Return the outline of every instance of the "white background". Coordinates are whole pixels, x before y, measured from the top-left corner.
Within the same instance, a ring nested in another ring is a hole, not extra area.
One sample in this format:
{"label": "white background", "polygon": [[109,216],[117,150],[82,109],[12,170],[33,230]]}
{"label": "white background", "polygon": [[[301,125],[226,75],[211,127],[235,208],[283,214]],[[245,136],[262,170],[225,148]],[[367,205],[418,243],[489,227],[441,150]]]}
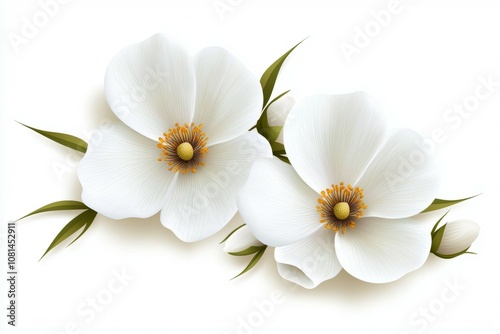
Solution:
{"label": "white background", "polygon": [[[240,222],[235,219],[221,232],[197,244],[184,244],[159,223],[159,214],[146,220],[132,219],[113,221],[100,215],[87,233],[69,248],[59,247],[41,261],[37,261],[58,232],[72,217],[72,213],[44,214],[18,223],[18,327],[6,329],[8,333],[254,333],[258,334],[275,333],[498,333],[499,274],[496,270],[500,253],[498,212],[498,176],[500,86],[467,115],[450,122],[442,118],[447,109],[470,100],[483,77],[500,82],[500,5],[495,1],[419,1],[401,0],[398,13],[369,40],[349,62],[340,49],[343,42],[353,45],[357,29],[375,28],[373,14],[388,8],[389,1],[334,1],[196,0],[184,1],[158,0],[68,1],[16,50],[8,36],[22,35],[23,26],[42,10],[38,0],[3,1],[3,86],[2,135],[3,189],[1,217],[3,239],[7,222],[50,202],[65,199],[79,200],[81,190],[74,170],[80,156],[18,125],[15,120],[46,130],[66,132],[88,140],[90,133],[109,121],[116,121],[103,96],[103,76],[109,60],[121,48],[145,39],[157,32],[165,32],[182,41],[193,53],[210,44],[226,47],[259,76],[274,60],[303,38],[310,36],[289,58],[277,84],[276,93],[290,88],[297,99],[313,93],[343,93],[362,89],[373,95],[384,108],[392,127],[412,127],[428,139],[437,128],[443,130],[446,139],[433,150],[443,172],[440,198],[459,198],[481,193],[479,197],[456,207],[448,215],[448,220],[471,219],[481,224],[481,234],[470,250],[479,253],[445,261],[432,255],[422,268],[391,284],[373,285],[359,281],[344,273],[312,290],[294,287],[279,277],[270,250],[254,270],[239,279],[228,281],[246,265],[249,258],[235,258],[223,253],[219,241]],[[116,272],[123,272],[132,277],[119,293],[107,293]],[[100,312],[91,317],[87,303],[91,298],[111,296]],[[220,16],[215,7],[218,2],[231,7]],[[443,212],[425,215],[428,222],[436,221]],[[2,299],[1,325],[6,325],[5,303]],[[276,304],[270,307],[271,296],[281,295]],[[2,285],[1,297],[6,298],[6,286]],[[260,312],[258,305],[266,305],[267,309]],[[459,284],[455,292],[448,285]]]}

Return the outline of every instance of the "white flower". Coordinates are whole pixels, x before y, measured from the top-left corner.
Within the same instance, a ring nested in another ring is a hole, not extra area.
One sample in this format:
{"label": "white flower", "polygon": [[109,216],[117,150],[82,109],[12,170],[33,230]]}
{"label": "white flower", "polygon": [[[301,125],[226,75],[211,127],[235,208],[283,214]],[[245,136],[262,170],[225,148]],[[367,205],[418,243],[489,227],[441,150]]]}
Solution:
{"label": "white flower", "polygon": [[[269,126],[283,126],[288,115],[295,103],[295,99],[290,96],[284,96],[279,99],[270,105],[267,112]],[[276,142],[283,144],[283,131],[281,131],[276,140]]]}
{"label": "white flower", "polygon": [[437,254],[447,256],[452,256],[466,251],[476,239],[478,237],[480,228],[478,224],[469,220],[458,220],[447,223],[443,226],[444,232],[439,246],[436,252]]}
{"label": "white flower", "polygon": [[245,225],[237,230],[225,241],[223,251],[227,253],[234,253],[242,251],[247,249],[253,246],[263,246],[263,244],[255,238],[247,226]]}
{"label": "white flower", "polygon": [[352,275],[364,281],[378,283],[393,281],[420,267],[428,257],[431,241],[429,226],[408,218],[422,211],[434,200],[438,187],[438,173],[431,158],[421,151],[422,137],[407,128],[387,132],[385,123],[374,101],[363,92],[334,96],[324,95],[312,96],[298,103],[291,111],[284,128],[285,146],[292,166],[275,159],[258,159],[252,167],[248,181],[238,195],[238,205],[241,215],[253,234],[264,244],[276,247],[275,255],[280,275],[309,289],[337,275],[342,267]]}
{"label": "white flower", "polygon": [[105,94],[110,107],[123,123],[99,131],[90,139],[88,149],[78,168],[78,176],[83,187],[82,197],[85,204],[102,214],[114,219],[133,217],[149,217],[161,211],[161,222],[183,241],[196,241],[209,236],[220,230],[237,211],[236,194],[247,178],[250,167],[256,157],[271,156],[271,150],[264,138],[247,130],[259,119],[263,98],[259,81],[237,59],[222,48],[214,47],[204,49],[191,58],[179,44],[159,33],[144,41],[121,50],[112,60],[107,69],[105,80]]}

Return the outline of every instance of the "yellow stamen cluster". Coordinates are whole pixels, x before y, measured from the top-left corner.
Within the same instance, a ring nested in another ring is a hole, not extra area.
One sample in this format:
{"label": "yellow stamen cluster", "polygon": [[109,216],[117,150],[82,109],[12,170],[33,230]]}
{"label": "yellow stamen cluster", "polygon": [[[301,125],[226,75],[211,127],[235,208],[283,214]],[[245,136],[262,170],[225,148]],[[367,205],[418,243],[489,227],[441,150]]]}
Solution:
{"label": "yellow stamen cluster", "polygon": [[163,133],[163,137],[159,137],[157,146],[161,151],[158,161],[166,161],[168,164],[168,170],[177,173],[185,174],[189,171],[196,173],[197,166],[206,166],[202,160],[208,151],[206,146],[208,139],[204,131],[202,131],[203,124],[195,125],[194,123],[181,125],[177,122],[174,128],[168,129],[168,132]]}
{"label": "yellow stamen cluster", "polygon": [[316,207],[321,217],[320,221],[324,226],[325,228],[332,229],[336,232],[341,231],[343,235],[348,227],[355,228],[355,220],[360,218],[363,214],[363,210],[367,208],[361,199],[364,197],[363,190],[358,187],[355,188],[350,185],[345,186],[342,181],[339,185],[332,185],[332,187],[321,192],[321,196],[318,200],[319,205]]}

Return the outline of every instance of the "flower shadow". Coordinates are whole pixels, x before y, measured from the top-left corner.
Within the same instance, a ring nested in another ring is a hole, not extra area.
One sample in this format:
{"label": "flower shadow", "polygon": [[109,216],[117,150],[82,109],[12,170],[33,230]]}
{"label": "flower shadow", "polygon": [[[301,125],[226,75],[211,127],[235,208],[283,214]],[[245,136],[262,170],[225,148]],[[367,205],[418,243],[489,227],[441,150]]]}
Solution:
{"label": "flower shadow", "polygon": [[131,218],[116,220],[101,216],[100,222],[104,225],[101,228],[105,231],[99,232],[112,237],[116,243],[123,244],[134,245],[133,247],[139,249],[146,249],[160,245],[165,245],[165,251],[171,250],[175,250],[175,252],[184,254],[197,252],[206,246],[203,241],[199,242],[191,243],[184,242],[177,238],[173,232],[163,226],[160,221],[160,212],[149,218]]}
{"label": "flower shadow", "polygon": [[430,254],[425,264],[419,269],[393,282],[379,284],[369,283],[358,279],[352,276],[343,270],[334,278],[324,282],[313,289],[306,289],[299,286],[284,279],[278,274],[274,260],[272,255],[266,257],[266,271],[274,269],[275,273],[272,277],[266,277],[273,280],[273,285],[278,287],[291,296],[305,300],[309,299],[319,301],[333,301],[340,302],[347,307],[352,307],[372,301],[377,300],[382,300],[387,296],[400,295],[404,295],[418,287],[418,282],[425,281],[432,275],[432,273],[437,271],[442,264],[438,258]]}
{"label": "flower shadow", "polygon": [[107,101],[103,90],[99,89],[92,93],[89,99],[88,106],[88,115],[90,120],[91,120],[99,126],[101,126],[104,121],[119,122],[118,118],[111,109]]}

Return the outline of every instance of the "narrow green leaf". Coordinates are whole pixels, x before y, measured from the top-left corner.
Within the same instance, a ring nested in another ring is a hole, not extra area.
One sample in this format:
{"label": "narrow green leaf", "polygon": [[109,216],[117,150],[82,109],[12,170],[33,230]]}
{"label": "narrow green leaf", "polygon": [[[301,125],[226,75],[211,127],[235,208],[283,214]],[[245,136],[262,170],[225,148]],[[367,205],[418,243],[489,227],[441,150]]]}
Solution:
{"label": "narrow green leaf", "polygon": [[230,280],[232,280],[242,275],[247,272],[255,266],[261,258],[263,254],[264,254],[267,247],[266,245],[266,247],[257,252],[245,269],[237,275]]}
{"label": "narrow green leaf", "polygon": [[89,209],[85,204],[78,201],[68,200],[62,200],[64,201],[59,201],[51,203],[40,208],[22,217],[15,221],[18,221],[32,215],[47,212],[53,211],[76,210],[84,210]]}
{"label": "narrow green leaf", "polygon": [[461,255],[466,254],[471,254],[478,255],[475,253],[466,251],[471,247],[468,248],[460,252],[453,254],[448,254],[450,255],[441,254],[436,252],[432,253],[439,257],[445,259],[449,259],[454,258]]}
{"label": "narrow green leaf", "polygon": [[[291,90],[287,90],[276,97],[264,108],[262,113],[258,121],[257,122],[256,126],[255,126],[260,134],[263,135],[261,131],[269,127],[268,120],[267,112],[269,107],[278,100],[289,92]],[[252,130],[253,128],[249,129]]]}
{"label": "narrow green leaf", "polygon": [[256,253],[268,247],[264,245],[262,246],[251,246],[244,250],[237,252],[228,252],[228,254],[235,256],[244,256]]}
{"label": "narrow green leaf", "polygon": [[[84,228],[80,234],[66,247],[68,247],[78,240],[90,227],[95,219],[97,212],[94,211],[94,216],[91,221],[90,219],[89,221],[84,227]],[[88,209],[92,211],[94,210]]]}
{"label": "narrow green leaf", "polygon": [[439,224],[442,220],[449,212],[448,210],[436,223],[433,228],[431,232],[431,236],[434,236],[436,230]]}
{"label": "narrow green leaf", "polygon": [[277,158],[286,163],[291,164],[289,160],[286,156],[280,155],[275,155]]}
{"label": "narrow green leaf", "polygon": [[266,128],[263,128],[260,132],[261,135],[265,138],[271,143],[276,141],[279,135],[282,130],[283,126],[270,126]]}
{"label": "narrow green leaf", "polygon": [[51,250],[70,236],[75,233],[83,227],[85,226],[85,228],[79,236],[75,240],[75,241],[89,228],[96,216],[98,212],[91,210],[93,209],[88,209],[71,220],[58,234],[54,239],[40,259],[40,260]]}
{"label": "narrow green leaf", "polygon": [[435,199],[426,209],[421,212],[422,213],[433,211],[448,207],[473,198],[479,195],[480,194],[466,198],[454,200],[451,200]]}
{"label": "narrow green leaf", "polygon": [[273,142],[271,143],[271,147],[273,151],[274,152],[279,151],[283,151],[284,153],[285,149],[285,146],[282,144],[277,142]]}
{"label": "narrow green leaf", "polygon": [[271,136],[270,140],[273,142],[275,142],[277,139],[283,128],[283,126],[270,126],[269,129],[271,130],[270,132],[272,136]]}
{"label": "narrow green leaf", "polygon": [[286,154],[286,151],[284,150],[277,150],[273,151],[273,153],[275,156],[282,155]]}
{"label": "narrow green leaf", "polygon": [[87,143],[81,139],[77,137],[70,135],[62,133],[52,132],[42,130],[31,127],[22,123],[17,122],[20,124],[40,134],[45,137],[54,141],[62,145],[80,152],[86,153],[87,147]]}
{"label": "narrow green leaf", "polygon": [[441,244],[445,229],[447,224],[445,224],[435,232],[432,238],[432,243],[430,252],[432,253],[436,253],[440,245]]}
{"label": "narrow green leaf", "polygon": [[274,87],[276,81],[281,67],[286,59],[293,50],[305,40],[305,39],[298,43],[287,52],[274,62],[263,74],[260,80],[261,85],[263,90],[264,99],[263,108],[264,108],[269,100],[272,94]]}
{"label": "narrow green leaf", "polygon": [[244,224],[243,224],[239,226],[227,235],[219,244],[222,244],[223,243],[232,235],[238,230],[244,226],[246,225]]}

